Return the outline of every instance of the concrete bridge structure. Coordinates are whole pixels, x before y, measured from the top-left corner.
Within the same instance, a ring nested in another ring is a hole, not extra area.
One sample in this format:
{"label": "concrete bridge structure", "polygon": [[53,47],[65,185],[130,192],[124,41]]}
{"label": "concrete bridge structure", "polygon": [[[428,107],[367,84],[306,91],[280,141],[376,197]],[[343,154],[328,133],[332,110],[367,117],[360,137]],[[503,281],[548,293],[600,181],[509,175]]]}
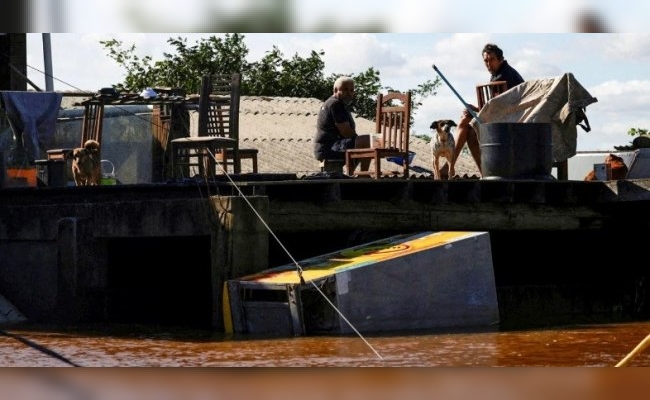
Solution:
{"label": "concrete bridge structure", "polygon": [[289,176],[244,174],[235,183],[224,179],[210,182],[190,181],[155,184],[84,187],[21,187],[0,189],[0,292],[33,322],[91,322],[165,323],[222,329],[221,300],[224,280],[253,273],[287,262],[291,257],[296,260],[395,234],[423,231],[486,231],[490,233],[502,324],[545,324],[647,317],[647,263],[637,262],[647,241],[641,233],[649,228],[650,179],[597,182],[565,181],[464,180],[436,181],[429,179],[293,179]]}

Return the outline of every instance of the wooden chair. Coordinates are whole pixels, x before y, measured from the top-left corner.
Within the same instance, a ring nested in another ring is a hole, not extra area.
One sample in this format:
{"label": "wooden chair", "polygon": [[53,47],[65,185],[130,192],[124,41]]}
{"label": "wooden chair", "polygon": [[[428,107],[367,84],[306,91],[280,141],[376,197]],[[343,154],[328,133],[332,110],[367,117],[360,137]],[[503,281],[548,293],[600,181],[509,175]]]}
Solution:
{"label": "wooden chair", "polygon": [[[385,174],[381,168],[381,160],[391,157],[402,160],[402,177],[409,178],[409,142],[411,107],[411,92],[390,92],[386,94],[378,94],[376,110],[376,133],[381,134],[381,147],[360,148],[347,150],[345,158],[347,174],[351,176],[369,176],[377,179]],[[355,163],[360,163],[365,160],[372,161],[368,171],[353,171]]]}
{"label": "wooden chair", "polygon": [[506,81],[493,81],[488,83],[476,85],[477,101],[479,110],[492,98],[508,90]]}
{"label": "wooden chair", "polygon": [[[84,114],[82,122],[81,138],[79,147],[83,147],[84,143],[88,140],[96,140],[100,145],[96,159],[101,160],[101,150],[104,115],[104,105],[101,99],[97,101],[87,101],[84,105]],[[66,161],[70,159],[74,149],[70,148],[61,148],[57,149],[51,149],[46,151],[48,161],[52,162],[59,161]],[[101,177],[101,165],[98,161],[95,166],[97,175]],[[66,167],[66,171],[70,168]]]}
{"label": "wooden chair", "polygon": [[[251,161],[252,173],[258,173],[258,163],[257,161],[258,149],[250,148],[239,148],[238,153],[239,151],[240,166],[241,164],[241,160],[249,159]],[[217,161],[223,166],[226,171],[228,170],[228,166],[234,166],[234,155],[232,150],[227,149],[224,151],[218,152],[216,155]]]}
{"label": "wooden chair", "polygon": [[[178,138],[171,141],[172,147],[172,162],[173,174],[183,176],[189,175],[191,169],[196,168],[201,176],[213,176],[216,172],[216,160],[222,160],[225,171],[228,165],[232,165],[234,174],[239,174],[241,170],[241,159],[239,151],[239,113],[241,74],[234,73],[232,74],[203,75],[199,100],[198,137],[192,137]],[[256,161],[257,152],[254,156]]]}
{"label": "wooden chair", "polygon": [[[82,123],[81,138],[79,147],[82,147],[86,141],[91,139],[99,142],[101,147],[102,139],[104,113],[104,104],[100,102],[86,102],[84,106],[84,115]],[[63,149],[52,149],[47,151],[48,160],[60,160],[69,158],[69,154],[74,150],[70,148],[65,148]]]}
{"label": "wooden chair", "polygon": [[[211,75],[211,94],[219,96],[231,96],[230,130],[236,133],[230,137],[236,137],[239,141],[239,112],[241,97],[241,73]],[[241,160],[247,159],[251,160],[253,173],[258,173],[258,163],[257,161],[258,149],[252,148],[240,148],[238,145],[237,148],[227,148],[217,152],[216,157],[217,161],[222,164],[225,171],[232,165],[234,173],[241,173]]]}

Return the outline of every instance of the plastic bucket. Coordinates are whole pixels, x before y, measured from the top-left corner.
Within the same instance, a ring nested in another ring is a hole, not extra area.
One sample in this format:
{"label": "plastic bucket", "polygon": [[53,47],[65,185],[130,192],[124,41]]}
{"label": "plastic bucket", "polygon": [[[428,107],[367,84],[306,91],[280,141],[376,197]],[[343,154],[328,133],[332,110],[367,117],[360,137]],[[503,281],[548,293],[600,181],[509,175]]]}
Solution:
{"label": "plastic bucket", "polygon": [[115,169],[114,165],[111,161],[107,160],[101,160],[102,176],[100,181],[100,185],[117,185],[117,180],[115,176]]}
{"label": "plastic bucket", "polygon": [[18,167],[16,168],[7,168],[5,180],[12,182],[6,182],[13,186],[30,186],[37,187],[37,181],[38,171],[36,167]]}
{"label": "plastic bucket", "polygon": [[481,168],[483,179],[519,179],[550,180],[555,179],[551,173],[553,165],[551,123],[486,123],[481,126],[480,136],[481,144]]}

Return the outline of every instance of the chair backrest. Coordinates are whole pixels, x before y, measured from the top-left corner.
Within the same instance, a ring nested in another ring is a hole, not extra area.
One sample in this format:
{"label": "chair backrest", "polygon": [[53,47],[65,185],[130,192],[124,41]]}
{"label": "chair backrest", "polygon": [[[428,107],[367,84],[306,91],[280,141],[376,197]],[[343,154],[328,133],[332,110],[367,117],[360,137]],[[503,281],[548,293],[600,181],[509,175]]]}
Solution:
{"label": "chair backrest", "polygon": [[101,144],[102,142],[102,136],[104,117],[104,104],[93,102],[87,102],[84,107],[84,118],[82,123],[81,140],[80,147],[82,147],[87,140],[95,140]]}
{"label": "chair backrest", "polygon": [[480,109],[492,98],[508,90],[506,81],[493,81],[485,84],[481,84],[476,86],[477,97],[478,107]]}
{"label": "chair backrest", "polygon": [[386,94],[379,93],[377,97],[376,114],[376,133],[381,134],[382,143],[381,147],[385,148],[396,149],[404,152],[408,152],[408,148],[410,129],[411,105],[411,91],[402,93],[400,92],[390,92]]}
{"label": "chair backrest", "polygon": [[202,77],[202,81],[199,102],[198,136],[215,136],[226,137],[239,140],[239,117],[241,78],[241,73],[233,73],[231,74],[222,74],[206,75]]}

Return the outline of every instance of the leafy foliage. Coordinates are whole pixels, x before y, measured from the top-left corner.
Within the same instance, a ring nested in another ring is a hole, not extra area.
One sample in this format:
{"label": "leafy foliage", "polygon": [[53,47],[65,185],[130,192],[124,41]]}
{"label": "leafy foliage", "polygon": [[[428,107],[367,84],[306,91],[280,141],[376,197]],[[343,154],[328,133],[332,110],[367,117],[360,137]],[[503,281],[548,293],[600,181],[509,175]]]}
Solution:
{"label": "leafy foliage", "polygon": [[648,141],[650,137],[650,133],[648,129],[636,128],[630,128],[627,134],[636,138],[628,145],[618,146],[614,146],[615,149],[621,151],[631,150],[636,148],[635,144],[643,143]]}
{"label": "leafy foliage", "polygon": [[422,140],[428,144],[431,140],[433,138],[429,135],[427,135],[415,134],[411,136],[413,136],[418,138]]}
{"label": "leafy foliage", "polygon": [[[379,71],[372,67],[362,72],[338,73],[325,77],[324,72],[325,64],[322,58],[324,51],[312,51],[308,57],[300,57],[297,53],[288,58],[275,46],[258,61],[250,63],[245,60],[249,51],[244,42],[244,34],[227,34],[222,38],[213,36],[199,40],[195,45],[188,45],[187,39],[179,37],[166,40],[176,50],[171,53],[164,53],[162,60],[155,61],[149,56],[140,57],[136,53],[135,45],[127,47],[120,41],[113,39],[100,42],[110,58],[126,70],[125,80],[112,86],[122,92],[137,92],[147,87],[169,87],[182,88],[188,93],[199,93],[201,75],[209,74],[226,74],[234,72],[242,72],[242,95],[257,96],[281,96],[314,98],[325,100],[331,95],[334,82],[339,75],[347,75],[353,77],[355,84],[355,99],[353,106],[355,113],[364,118],[374,120],[376,111],[376,94],[382,90],[395,91],[396,89],[382,86]],[[424,98],[434,95],[441,82],[437,77],[435,80],[427,80],[413,89],[398,89],[403,91],[411,90],[413,101],[412,110],[417,110],[421,105]]]}
{"label": "leafy foliage", "polygon": [[108,53],[107,55],[126,69],[126,76],[123,82],[113,86],[123,92],[137,92],[147,87],[175,87],[184,89],[187,93],[198,93],[202,75],[209,74],[224,74],[247,69],[246,57],[249,51],[243,42],[243,34],[226,34],[224,38],[211,37],[203,39],[192,46],[188,46],[186,37],[171,38],[166,41],[175,48],[175,54],[164,53],[164,59],[154,62],[150,56],[140,57],[135,53],[135,44],[123,49],[123,43],[114,39],[100,42]]}
{"label": "leafy foliage", "polygon": [[325,53],[312,51],[308,58],[302,58],[296,54],[290,59],[285,59],[283,54],[275,45],[260,61],[250,64],[247,71],[242,74],[242,92],[249,95],[272,96],[305,97],[318,97],[327,96],[328,91],[332,91],[327,86],[323,76],[324,63],[320,57]]}
{"label": "leafy foliage", "polygon": [[633,136],[637,136],[648,135],[648,129],[634,128],[630,128],[628,132],[628,135]]}

